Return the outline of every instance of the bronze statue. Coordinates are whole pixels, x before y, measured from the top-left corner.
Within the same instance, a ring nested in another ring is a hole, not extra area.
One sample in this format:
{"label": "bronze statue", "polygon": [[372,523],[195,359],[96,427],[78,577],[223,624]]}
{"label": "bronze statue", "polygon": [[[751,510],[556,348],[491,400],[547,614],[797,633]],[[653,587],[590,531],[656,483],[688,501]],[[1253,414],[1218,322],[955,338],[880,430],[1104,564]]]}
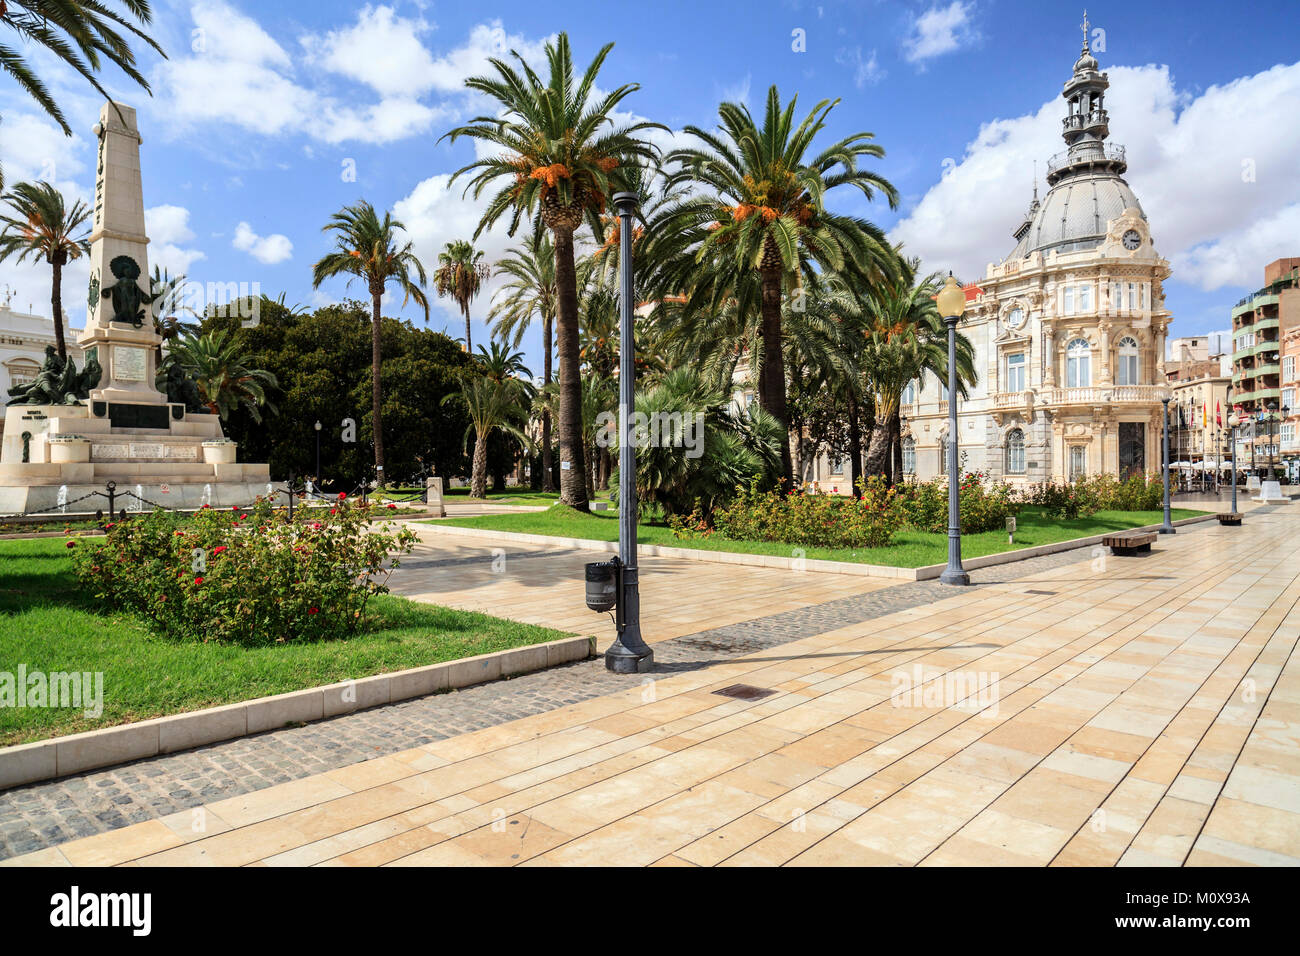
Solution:
{"label": "bronze statue", "polygon": [[110,271],[117,281],[102,289],[100,296],[111,299],[114,313],[110,321],[128,323],[137,328],[143,327],[145,307],[151,304],[157,296],[140,288],[137,282],[140,275],[140,267],[130,256],[119,255],[110,262]]}
{"label": "bronze statue", "polygon": [[98,385],[103,372],[94,353],[89,357],[82,372],[78,373],[72,360],[64,360],[59,357],[53,346],[46,346],[44,364],[32,382],[12,387],[8,390],[10,398],[6,405],[77,405],[89,397],[89,391]]}

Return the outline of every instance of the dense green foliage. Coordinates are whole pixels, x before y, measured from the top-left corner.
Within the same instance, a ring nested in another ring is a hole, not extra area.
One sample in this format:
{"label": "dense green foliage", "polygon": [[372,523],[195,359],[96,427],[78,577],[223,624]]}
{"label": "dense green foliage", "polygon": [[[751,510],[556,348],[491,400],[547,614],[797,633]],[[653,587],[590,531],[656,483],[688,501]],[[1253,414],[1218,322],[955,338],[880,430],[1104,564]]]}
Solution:
{"label": "dense green foliage", "polygon": [[253,645],[344,637],[362,629],[368,600],[387,591],[386,579],[415,541],[414,533],[387,523],[368,524],[375,507],[346,499],[341,493],[333,506],[299,509],[292,520],[286,511],[261,498],[250,510],[202,510],[183,524],[174,513],[158,509],[143,518],[108,524],[104,541],[67,540],[78,576],[98,598],[150,620],[161,632],[176,638]]}
{"label": "dense green foliage", "polygon": [[[373,474],[371,446],[371,346],[369,310],[355,301],[321,308],[312,313],[298,312],[265,298],[260,301],[258,324],[238,330],[238,338],[248,351],[257,355],[259,366],[275,375],[280,387],[272,392],[280,414],[266,416],[260,425],[244,410],[235,410],[225,424],[226,434],[238,442],[240,461],[269,462],[274,479],[315,474],[316,420],[321,421],[321,477],[326,487],[348,491]],[[388,434],[386,448],[388,483],[418,480],[430,472],[445,476],[468,474],[470,461],[463,451],[462,439],[469,420],[463,408],[441,404],[445,396],[459,391],[460,373],[473,363],[457,343],[442,333],[415,328],[408,322],[387,318],[382,321],[383,420]],[[207,317],[203,328],[240,328],[237,316]],[[356,424],[350,436],[347,420]]]}

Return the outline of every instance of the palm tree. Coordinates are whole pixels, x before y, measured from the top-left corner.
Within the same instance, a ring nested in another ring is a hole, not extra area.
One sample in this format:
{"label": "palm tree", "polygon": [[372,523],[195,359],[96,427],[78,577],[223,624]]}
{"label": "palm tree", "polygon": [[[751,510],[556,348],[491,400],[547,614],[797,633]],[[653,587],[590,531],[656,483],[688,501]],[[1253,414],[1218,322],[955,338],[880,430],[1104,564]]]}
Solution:
{"label": "palm tree", "polygon": [[413,252],[411,242],[401,243],[398,233],[406,228],[387,211],[381,221],[370,202],[362,200],[334,214],[322,231],[336,233],[336,249],[316,262],[313,269],[313,287],[318,288],[325,279],[340,275],[364,279],[372,299],[372,412],[376,479],[382,486],[384,479],[384,461],[381,406],[381,307],[386,285],[390,280],[396,282],[404,295],[403,305],[412,300],[423,308],[426,322],[429,314],[428,299],[421,287],[427,283],[424,267]]}
{"label": "palm tree", "polygon": [[[866,468],[868,476],[887,474],[893,443],[899,439],[899,398],[907,385],[929,371],[947,384],[947,333],[934,300],[941,286],[937,272],[917,279],[918,260],[900,262],[901,275],[895,280],[878,283],[862,299],[862,333],[865,341],[860,363],[875,395],[876,420],[868,451]],[[959,332],[956,337],[957,372],[959,395],[966,396],[967,386],[976,382],[974,346]]]}
{"label": "palm tree", "polygon": [[[838,186],[853,186],[869,199],[880,193],[896,208],[897,190],[886,179],[859,166],[859,160],[884,156],[872,133],[860,132],[830,144],[810,157],[813,140],[825,129],[827,116],[838,101],[821,101],[796,128],[793,122],[796,96],[783,109],[775,85],[769,91],[761,128],[744,105],[725,101],[719,108],[719,134],[688,125],[683,130],[700,141],[701,147],[678,149],[668,155],[668,186],[691,186],[695,194],[677,203],[665,217],[664,258],[675,258],[677,265],[663,274],[670,286],[689,295],[688,306],[717,310],[732,298],[742,314],[759,310],[763,350],[758,384],[759,404],[783,424],[787,424],[785,368],[782,353],[782,294],[817,284],[819,271],[841,272],[861,283],[894,271],[893,253],[880,229],[864,219],[827,212],[824,195]],[[788,442],[782,452],[782,474],[787,483],[794,482]]]}
{"label": "palm tree", "polygon": [[487,350],[479,345],[479,354],[476,358],[483,375],[496,381],[518,380],[520,384],[528,393],[530,399],[535,389],[529,381],[534,373],[523,363],[523,353],[511,350],[499,342],[492,342]]}
{"label": "palm tree", "polygon": [[466,333],[465,342],[466,353],[473,354],[469,306],[472,299],[478,295],[484,282],[490,274],[490,268],[481,261],[485,253],[474,249],[472,243],[462,240],[456,240],[446,244],[443,252],[439,253],[439,268],[433,273],[437,292],[440,297],[449,296],[456,302],[465,320]]}
{"label": "palm tree", "polygon": [[0,262],[16,254],[18,263],[31,256],[35,259],[42,258],[52,266],[51,301],[57,352],[61,359],[67,359],[61,293],[62,268],[69,262],[89,252],[88,232],[82,231],[91,214],[91,209],[79,199],[68,208],[61,193],[48,182],[23,182],[2,197],[10,212],[0,216]]}
{"label": "palm tree", "polygon": [[227,330],[220,329],[200,335],[187,333],[173,343],[158,373],[162,381],[173,364],[179,365],[185,375],[194,381],[203,404],[213,413],[226,420],[233,411],[241,406],[245,407],[255,422],[262,422],[261,406],[266,405],[274,414],[276,407],[267,399],[266,389],[279,387],[274,373],[251,366],[254,357],[243,354],[241,342]]}
{"label": "palm tree", "polygon": [[464,443],[467,447],[470,433],[474,432],[475,440],[472,464],[470,497],[483,499],[487,496],[486,484],[488,439],[493,431],[499,430],[515,437],[526,446],[530,443],[524,430],[527,420],[527,401],[525,383],[513,378],[501,380],[471,373],[462,379],[460,392],[446,395],[443,399],[444,404],[454,400],[465,405],[471,422],[466,430]]}
{"label": "palm tree", "polygon": [[[532,231],[521,244],[511,249],[497,265],[498,274],[508,276],[509,280],[495,298],[489,316],[496,336],[516,350],[535,316],[540,320],[543,344],[543,388],[552,382],[552,330],[556,312],[557,298],[554,249],[546,231]],[[551,434],[551,413],[548,407],[541,410],[541,438],[542,490],[549,493],[555,491],[552,471]]]}
{"label": "palm tree", "polygon": [[494,148],[490,154],[458,170],[452,178],[474,171],[469,187],[477,198],[490,186],[504,179],[482,217],[474,238],[508,214],[512,236],[525,215],[536,218],[551,232],[554,245],[556,285],[556,326],[560,379],[559,425],[561,456],[561,502],[587,511],[581,425],[581,386],[579,373],[577,280],[573,237],[585,220],[596,236],[603,236],[598,215],[608,207],[611,195],[627,185],[622,168],[655,158],[654,148],[639,138],[644,130],[664,127],[644,121],[614,128],[612,114],[623,100],[640,86],[627,83],[602,96],[594,90],[599,71],[613,44],[604,45],[578,81],[575,76],[568,36],[563,32],[545,47],[549,72],[544,80],[514,51],[519,70],[497,57],[489,60],[497,75],[467,78],[465,86],[498,102],[498,114],[478,117],[446,134],[453,142],[464,135]]}
{"label": "palm tree", "polygon": [[180,313],[196,314],[184,302],[185,274],[171,277],[166,269],[161,269],[155,265],[151,282],[151,290],[154,297],[151,307],[155,332],[159,335],[162,341],[155,347],[156,367],[162,365],[164,345],[178,338],[181,334],[197,332],[200,325],[180,319]]}
{"label": "palm tree", "polygon": [[[140,28],[151,23],[152,15],[149,0],[122,0],[122,14],[110,8],[117,5],[111,0],[8,0],[0,3],[0,24],[16,31],[24,47],[34,43],[81,74],[104,99],[113,100],[96,77],[103,57],[110,60],[147,93],[150,86],[138,69],[131,47],[119,28],[139,39],[165,58],[162,48]],[[71,136],[72,130],[49,90],[16,48],[0,43],[0,65],[60,126],[66,135]]]}

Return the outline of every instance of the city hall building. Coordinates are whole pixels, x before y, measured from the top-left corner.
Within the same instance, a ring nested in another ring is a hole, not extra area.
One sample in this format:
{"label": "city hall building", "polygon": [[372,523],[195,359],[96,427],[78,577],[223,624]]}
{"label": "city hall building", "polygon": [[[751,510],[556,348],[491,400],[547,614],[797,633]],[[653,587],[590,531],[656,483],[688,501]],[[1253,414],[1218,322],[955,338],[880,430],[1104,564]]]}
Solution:
{"label": "city hall building", "polygon": [[[959,464],[966,470],[982,470],[1018,486],[1103,473],[1159,472],[1163,398],[1170,394],[1164,367],[1169,316],[1161,283],[1171,274],[1168,262],[1157,253],[1145,212],[1123,176],[1128,167],[1123,146],[1108,144],[1108,114],[1103,103],[1109,80],[1085,45],[1062,94],[1068,105],[1062,132],[1068,149],[1047,161],[1048,193],[1039,201],[1037,194],[1014,234],[1014,248],[1000,263],[988,266],[984,278],[967,286],[967,310],[959,329],[974,344],[978,381],[958,409]],[[903,471],[922,479],[945,474],[949,411],[946,384],[929,374],[904,394]]]}

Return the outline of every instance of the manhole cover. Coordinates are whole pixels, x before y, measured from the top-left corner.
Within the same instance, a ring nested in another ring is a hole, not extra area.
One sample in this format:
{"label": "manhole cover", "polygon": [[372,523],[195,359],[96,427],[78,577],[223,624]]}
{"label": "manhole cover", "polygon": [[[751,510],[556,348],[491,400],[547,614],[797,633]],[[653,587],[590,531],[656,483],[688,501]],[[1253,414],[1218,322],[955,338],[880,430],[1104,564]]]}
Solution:
{"label": "manhole cover", "polygon": [[774,690],[762,688],[744,684],[735,684],[713,692],[714,694],[742,700],[756,700],[774,694]]}

